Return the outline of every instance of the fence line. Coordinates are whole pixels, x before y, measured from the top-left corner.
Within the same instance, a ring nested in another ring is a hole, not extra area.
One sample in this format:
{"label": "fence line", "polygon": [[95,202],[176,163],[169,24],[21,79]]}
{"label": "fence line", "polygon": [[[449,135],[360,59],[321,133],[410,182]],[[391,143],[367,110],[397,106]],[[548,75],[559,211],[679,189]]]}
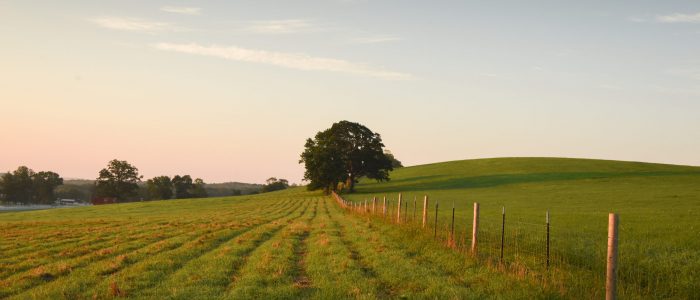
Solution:
{"label": "fence line", "polygon": [[[601,236],[600,240],[577,237],[580,246],[573,249],[558,247],[560,241],[551,237],[552,229],[559,228],[550,226],[551,216],[548,210],[543,213],[543,223],[525,222],[519,219],[511,217],[506,218],[506,207],[501,207],[501,216],[482,215],[481,206],[477,201],[473,205],[473,217],[465,222],[463,234],[455,229],[460,227],[455,217],[455,205],[453,201],[451,220],[439,222],[439,200],[434,203],[435,219],[428,222],[429,206],[429,196],[424,195],[421,219],[416,218],[417,208],[417,196],[414,196],[413,217],[409,217],[409,204],[399,192],[395,210],[385,194],[380,213],[375,208],[377,197],[373,197],[371,211],[368,206],[368,201],[364,200],[364,209],[359,209],[362,204],[346,200],[333,191],[332,196],[341,207],[351,212],[376,217],[388,222],[403,226],[409,226],[426,231],[432,229],[434,239],[457,251],[463,252],[488,263],[515,268],[518,273],[532,273],[544,279],[559,273],[551,271],[567,266],[581,267],[592,274],[594,279],[592,284],[601,287],[604,283],[606,299],[615,299],[618,249],[618,238],[617,231],[619,219],[616,214],[611,213],[609,217],[607,248],[607,257],[598,245],[606,245]],[[605,260],[605,279],[598,272],[603,265]],[[472,234],[467,241],[470,229]]]}

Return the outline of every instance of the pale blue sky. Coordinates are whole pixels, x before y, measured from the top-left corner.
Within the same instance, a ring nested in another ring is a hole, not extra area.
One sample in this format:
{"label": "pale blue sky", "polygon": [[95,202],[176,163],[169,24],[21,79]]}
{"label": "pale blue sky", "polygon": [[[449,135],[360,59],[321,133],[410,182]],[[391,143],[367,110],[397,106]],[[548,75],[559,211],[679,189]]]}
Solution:
{"label": "pale blue sky", "polygon": [[275,175],[298,183],[304,171],[297,161],[306,138],[342,119],[360,122],[382,134],[387,148],[408,165],[469,158],[509,156],[555,156],[601,158],[700,165],[700,11],[700,1],[388,1],[358,0],[296,1],[0,1],[0,109],[1,171],[21,165],[57,171],[65,177],[93,178],[110,158],[129,159],[146,177],[188,173],[211,182],[232,180],[258,182]]}

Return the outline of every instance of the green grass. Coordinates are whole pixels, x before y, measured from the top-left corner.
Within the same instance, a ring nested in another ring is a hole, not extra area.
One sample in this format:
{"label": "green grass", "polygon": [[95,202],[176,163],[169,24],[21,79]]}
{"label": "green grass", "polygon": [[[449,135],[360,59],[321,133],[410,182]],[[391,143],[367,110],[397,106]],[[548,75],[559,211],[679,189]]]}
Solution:
{"label": "green grass", "polygon": [[[695,298],[700,288],[700,171],[698,167],[614,161],[555,158],[498,158],[447,162],[399,169],[391,174],[392,181],[379,183],[364,180],[357,187],[357,193],[344,196],[356,202],[387,195],[394,211],[399,192],[409,203],[411,217],[414,197],[418,198],[418,216],[421,210],[423,194],[430,197],[430,223],[432,227],[435,201],[439,201],[439,234],[444,237],[450,221],[452,204],[456,206],[456,223],[458,244],[464,239],[465,231],[471,232],[472,202],[479,202],[481,206],[480,256],[484,262],[500,255],[501,208],[507,208],[505,260],[512,273],[527,273],[567,297],[601,298],[604,292],[605,256],[607,237],[607,214],[612,211],[620,214],[619,294],[621,298]],[[549,209],[551,216],[552,269],[544,270],[545,213]]]}
{"label": "green grass", "polygon": [[[146,202],[65,209],[4,213],[0,215],[0,299],[108,299],[119,297],[142,299],[387,299],[487,299],[601,298],[604,290],[607,213],[615,210],[621,217],[620,241],[619,298],[696,298],[700,280],[700,168],[694,167],[593,160],[538,158],[508,158],[450,162],[405,168],[393,172],[391,182],[360,182],[357,193],[342,196],[357,201],[387,195],[394,209],[399,191],[410,205],[408,221],[398,227],[389,218],[348,212],[330,197],[300,189],[250,196]],[[474,201],[481,203],[479,256],[471,258],[464,247],[470,243],[466,233],[471,231],[471,208]],[[413,199],[420,199],[426,194],[430,196],[430,224],[424,230],[413,216]],[[544,269],[544,211],[551,211],[552,268]],[[505,262],[499,263],[501,207],[507,206]],[[456,243],[446,244],[452,201],[456,208]],[[434,201],[440,202],[437,238],[433,238]]]}
{"label": "green grass", "polygon": [[279,299],[301,298],[322,299],[427,298],[545,298],[553,294],[539,285],[498,272],[445,248],[427,236],[407,239],[405,230],[391,224],[354,216],[341,209],[330,197],[296,188],[287,191],[251,196],[131,203],[69,209],[5,213],[0,219],[0,298],[19,299],[108,299],[122,297],[141,299]]}

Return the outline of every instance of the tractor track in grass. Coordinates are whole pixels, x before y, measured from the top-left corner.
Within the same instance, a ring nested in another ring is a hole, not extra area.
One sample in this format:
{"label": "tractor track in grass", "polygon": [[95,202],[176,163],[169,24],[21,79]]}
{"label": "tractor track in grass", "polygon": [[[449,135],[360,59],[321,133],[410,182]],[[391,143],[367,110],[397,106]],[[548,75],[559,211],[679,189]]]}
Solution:
{"label": "tractor track in grass", "polygon": [[[286,229],[289,230],[291,226],[296,224],[295,221],[301,218],[306,214],[306,210],[293,219],[288,220],[286,225],[276,228],[272,236],[267,240],[248,252],[243,262],[236,269],[232,276],[231,281],[226,289],[226,292],[224,298],[230,298],[233,294],[237,293],[239,288],[245,288],[244,286],[240,286],[240,282],[244,280],[250,274],[245,271],[247,267],[253,268],[250,264],[250,258],[260,253],[261,249],[269,243],[283,237],[287,232],[283,231]],[[305,275],[307,271],[296,269],[300,267],[298,262],[294,257],[294,244],[292,244],[291,260],[292,267],[290,275]],[[310,200],[306,197],[305,201],[312,202],[314,203],[314,208],[310,216],[304,222],[307,228],[303,231],[308,231],[308,225],[317,214],[318,199]],[[299,293],[308,290],[309,287],[300,287],[294,293]],[[294,235],[293,239],[299,244],[299,236],[305,234],[303,233]],[[291,284],[295,283],[293,278]],[[279,288],[284,286],[275,286]]]}
{"label": "tractor track in grass", "polygon": [[[161,239],[132,249],[127,248],[122,251],[110,256],[91,263],[85,265],[75,271],[70,273],[78,272],[78,274],[82,270],[87,270],[94,266],[98,263],[107,259],[115,257],[119,254],[130,256],[134,255],[134,253],[141,252],[145,251],[151,247],[158,244],[164,244],[170,241],[187,235],[187,233],[190,233],[189,239],[184,240],[181,242],[170,245],[170,247],[177,247],[184,244],[190,242],[200,236],[199,232],[206,232],[211,230],[205,229],[197,231],[193,234],[190,232],[188,232],[188,228],[183,228],[178,234],[172,235],[165,239]],[[35,285],[21,291],[14,292],[19,293],[30,292],[35,289],[42,288],[46,284],[42,284],[38,285]],[[58,285],[58,282],[49,282],[48,284]],[[159,249],[165,251],[174,249],[172,248]],[[94,275],[97,276],[102,272],[98,272]]]}
{"label": "tractor track in grass", "polygon": [[[297,236],[297,241],[293,247],[294,258],[293,265],[295,266],[293,273],[294,282],[295,286],[301,290],[300,293],[304,293],[309,291],[313,284],[307,273],[306,266],[306,260],[308,252],[308,247],[307,240],[310,234],[310,229],[307,227],[301,234]],[[310,226],[317,216],[319,199],[315,199],[314,209],[311,216],[306,223]]]}
{"label": "tractor track in grass", "polygon": [[[74,246],[80,246],[84,244],[90,244],[99,237],[92,240],[85,241],[83,238],[85,233],[95,232],[96,231],[101,232],[103,228],[108,228],[113,227],[114,229],[100,236],[101,237],[109,236],[124,233],[123,222],[108,226],[104,226],[96,229],[84,230],[77,237],[66,240],[60,240],[56,242],[56,244],[51,243],[48,245],[44,244],[42,247],[42,251],[49,251],[76,241],[80,241],[80,244]],[[31,244],[18,249],[14,249],[12,256],[5,256],[0,262],[1,265],[2,263],[26,254],[27,247],[30,251],[37,246],[35,244]],[[157,219],[149,222],[142,222],[129,225],[129,229],[138,228],[155,224],[161,225],[164,229],[170,226],[170,222],[165,222],[162,220]],[[231,213],[219,214],[223,217],[229,215],[234,215],[237,217],[256,214],[260,212],[258,210],[254,211],[247,211],[242,214]],[[286,201],[281,201],[270,207],[270,208],[274,209],[280,206],[288,205],[290,200]],[[177,224],[180,226],[186,226],[190,224],[196,223],[201,220],[191,220],[184,224]],[[113,241],[114,239],[106,240],[105,242]],[[31,241],[23,241],[25,244]]]}
{"label": "tractor track in grass", "polygon": [[243,262],[236,268],[232,272],[232,279],[227,290],[231,290],[235,285],[237,281],[237,277],[236,274],[248,264],[248,258],[266,242],[267,242],[276,236],[280,231],[289,226],[293,221],[302,217],[306,212],[307,206],[298,216],[292,219],[286,221],[287,224],[278,227],[271,231],[268,238],[256,244],[255,247],[250,249],[245,253]]}
{"label": "tractor track in grass", "polygon": [[[2,260],[6,260],[14,258],[27,252],[34,251],[39,244],[43,247],[55,247],[64,245],[83,240],[85,235],[95,232],[103,232],[107,234],[118,232],[122,230],[122,223],[111,226],[105,226],[99,229],[81,230],[77,233],[73,232],[70,238],[63,238],[61,234],[56,233],[48,235],[44,237],[36,237],[30,240],[24,239],[16,239],[13,241],[4,241],[2,242],[8,244],[0,250],[0,253],[6,253]],[[46,240],[60,238],[62,238],[59,240],[48,242]],[[105,232],[105,228],[110,228],[111,230]],[[25,233],[30,237],[32,233]],[[13,249],[10,251],[4,251],[8,249]],[[46,228],[42,228],[42,230],[47,230]],[[9,230],[4,228],[1,230]],[[85,226],[83,223],[81,226]]]}
{"label": "tractor track in grass", "polygon": [[[168,280],[177,276],[182,271],[192,267],[195,262],[199,259],[220,250],[223,246],[237,237],[267,225],[273,225],[273,223],[278,223],[280,224],[289,223],[289,221],[281,221],[293,214],[305,204],[306,204],[300,213],[299,211],[299,216],[293,217],[290,220],[295,220],[304,215],[309,205],[305,201],[300,203],[286,214],[263,224],[257,225],[223,242],[193,258],[187,261],[181,265],[169,275],[161,281],[163,284],[167,285]],[[273,237],[275,234],[288,225],[280,225],[268,231],[261,232],[259,236],[256,237],[250,248],[244,249],[235,253],[239,256],[245,261],[249,254],[256,250],[261,245]],[[147,290],[138,293],[138,295],[149,296],[155,296],[153,291],[157,291],[160,286],[150,286]],[[234,267],[230,271],[229,279],[238,269]],[[243,262],[239,267],[243,266]]]}
{"label": "tractor track in grass", "polygon": [[[106,228],[119,228],[119,226],[123,224],[106,223],[101,221],[94,221],[80,224],[85,225],[89,225],[93,227],[81,228],[77,230],[65,225],[75,225],[76,221],[64,221],[56,223],[44,222],[36,222],[20,223],[22,226],[14,224],[10,225],[4,224],[1,229],[5,232],[10,234],[2,234],[3,240],[0,250],[5,250],[18,241],[26,241],[29,237],[29,241],[34,240],[45,240],[43,239],[54,237],[58,235],[64,238],[79,238],[85,233],[98,230],[103,230]],[[46,230],[50,230],[49,232],[37,234],[36,235],[33,228],[36,228],[41,227]],[[104,225],[102,226],[93,226],[96,224]],[[44,225],[49,225],[48,227],[44,227]],[[66,229],[67,227],[72,229]]]}
{"label": "tractor track in grass", "polygon": [[[1,279],[0,284],[7,279],[15,274],[34,268],[44,267],[48,265],[56,265],[65,261],[69,261],[76,265],[75,261],[77,258],[79,264],[81,259],[91,259],[94,257],[94,253],[106,248],[96,248],[82,255],[70,257],[63,259],[55,260],[47,264],[41,264],[29,267],[19,271],[15,271],[8,276]],[[146,232],[140,239],[135,237],[121,243],[137,243],[147,239],[143,239],[144,236],[148,236],[152,234],[151,232],[157,232],[158,227],[149,229],[147,228],[141,231]],[[166,240],[171,238],[175,238],[187,232],[184,231],[178,231],[175,233],[181,233],[168,235],[152,243],[156,243],[162,240]],[[190,225],[205,224],[200,222],[204,219],[196,219],[185,223],[184,226]],[[127,233],[119,232],[115,238],[100,244],[103,245],[108,245],[116,240],[121,238],[118,235]],[[289,206],[286,205],[275,210],[276,211],[285,209]],[[252,213],[246,213],[241,216],[251,215],[255,215]],[[140,247],[131,251],[134,252],[140,250]],[[182,227],[183,224],[178,224],[178,227]],[[144,248],[149,246],[151,244],[146,244]],[[94,262],[102,261],[100,259]],[[155,221],[159,223],[163,221]],[[285,203],[287,204],[292,205],[291,203]],[[140,223],[143,224],[150,224],[148,223]],[[166,225],[171,223],[166,223]]]}
{"label": "tractor track in grass", "polygon": [[[91,262],[83,266],[80,266],[80,269],[73,270],[71,273],[78,272],[82,269],[87,269],[94,265],[107,259],[115,257],[118,255],[122,255],[131,256],[140,251],[144,251],[150,247],[159,243],[163,244],[171,240],[190,234],[189,239],[184,240],[171,246],[175,248],[159,249],[167,252],[172,251],[195,240],[203,234],[201,233],[212,234],[221,232],[227,229],[222,229],[212,232],[208,229],[203,229],[192,233],[189,228],[184,228],[176,234],[168,237],[164,239],[160,239],[151,243],[149,243],[133,249],[122,249],[125,251],[115,253],[112,255]],[[29,293],[33,290],[54,282],[54,279],[50,282],[37,285],[32,285],[19,291],[16,291],[10,294]],[[128,266],[132,266],[138,262],[135,261],[131,261]],[[286,206],[277,210],[278,211],[282,211],[286,210]],[[117,272],[120,270],[110,273],[112,274]],[[165,252],[157,252],[161,254]],[[1,293],[0,297],[4,297]]]}
{"label": "tractor track in grass", "polygon": [[[260,223],[251,225],[240,230],[231,233],[216,241],[204,249],[198,249],[198,251],[205,251],[200,254],[178,263],[175,265],[175,269],[167,271],[163,276],[167,276],[180,269],[185,264],[209,252],[211,248],[216,248],[225,243],[245,233],[288,216],[292,214],[300,208],[304,204],[291,202],[289,204],[274,210],[266,214],[269,216],[273,216],[272,218],[264,220]],[[151,263],[152,256],[140,260],[132,263],[123,269],[115,272],[100,282],[95,283],[93,286],[98,286],[106,281],[121,276],[118,273],[126,272],[129,268],[133,269],[143,265]],[[201,235],[197,235],[195,239],[183,243],[176,248],[168,250],[167,253],[179,251],[191,243],[198,238],[201,238]],[[274,217],[276,213],[284,213],[280,217]],[[157,254],[161,256],[166,255],[165,251]],[[149,287],[138,287],[135,289],[140,290]],[[213,232],[216,233],[220,233],[226,229]],[[246,220],[239,220],[242,222]]]}
{"label": "tractor track in grass", "polygon": [[[97,239],[85,241],[79,244],[57,249],[47,249],[31,255],[35,257],[47,256],[59,254],[59,257],[53,259],[49,262],[42,262],[27,266],[25,262],[14,266],[17,268],[7,270],[8,275],[0,271],[0,281],[4,280],[14,275],[25,271],[31,269],[47,265],[88,257],[93,253],[107,247],[104,246],[112,245],[119,241],[119,243],[128,243],[141,241],[157,232],[159,228],[144,228],[136,232],[130,232],[127,239],[121,240],[120,234],[128,234],[123,232],[115,234],[111,232],[110,239],[104,239],[97,243],[92,243]],[[79,249],[82,251],[70,251],[66,254],[61,254],[68,250],[66,248]],[[14,258],[17,259],[29,259],[24,257]],[[90,249],[81,249],[85,247]]]}
{"label": "tractor track in grass", "polygon": [[[365,258],[363,257],[358,249],[347,237],[347,229],[334,218],[326,206],[324,206],[325,212],[332,224],[337,230],[339,240],[350,253],[350,259],[354,261],[359,267],[364,276],[374,279],[376,283],[375,294],[378,298],[389,298],[396,295],[391,292],[393,291],[392,286],[381,278],[380,274],[377,273],[375,269],[365,262]],[[337,213],[341,214],[344,212],[340,211]]]}
{"label": "tractor track in grass", "polygon": [[405,247],[401,238],[396,236],[397,233],[407,233],[400,228],[381,227],[385,225],[394,225],[392,224],[381,224],[381,220],[376,219],[369,217],[370,224],[380,221],[378,226],[366,226],[363,222],[361,218],[344,212],[341,208],[336,206],[336,210],[343,215],[346,220],[352,225],[366,230],[374,235],[374,238],[365,233],[356,235],[369,245],[373,245],[399,252],[403,260],[411,261],[413,268],[418,268],[432,278],[441,278],[445,282],[454,282],[453,286],[465,288],[469,289],[468,280],[463,277],[463,272],[459,272],[453,268],[454,264],[445,264],[439,261],[431,261],[431,251],[418,251]]}
{"label": "tractor track in grass", "polygon": [[[373,245],[380,248],[389,249],[398,253],[402,260],[410,262],[410,265],[417,271],[419,270],[432,278],[443,278],[442,281],[447,282],[454,282],[452,286],[469,289],[468,279],[464,277],[464,269],[461,269],[453,264],[446,264],[438,260],[433,260],[431,251],[423,251],[419,249],[412,249],[405,246],[402,238],[396,235],[409,233],[401,228],[393,228],[391,223],[382,223],[383,221],[370,216],[366,217],[372,226],[367,226],[362,217],[355,216],[342,210],[338,205],[333,208],[340,213],[347,222],[354,227],[361,228],[368,233],[355,235],[368,245]],[[432,247],[437,245],[431,244],[426,244],[422,247]]]}
{"label": "tractor track in grass", "polygon": [[[185,236],[187,232],[183,230],[164,239],[155,240],[143,245],[140,244],[141,240],[133,241],[133,245],[129,244],[119,251],[115,251],[103,256],[93,253],[87,255],[77,263],[73,262],[69,267],[68,272],[60,274],[52,274],[43,281],[35,279],[33,275],[25,273],[16,275],[18,278],[11,283],[15,287],[20,286],[19,290],[11,291],[0,291],[0,297],[5,297],[29,291],[36,288],[51,284],[63,278],[90,266],[115,257],[119,255],[129,254],[146,248],[152,245],[180,237]],[[48,265],[37,267],[37,269],[43,268],[50,269]],[[50,266],[56,266],[60,263],[51,263]],[[11,277],[5,280],[9,285],[9,280],[14,279]],[[84,264],[83,261],[90,261]],[[0,281],[0,286],[4,283]],[[40,275],[43,277],[46,275]],[[25,282],[23,285],[21,282]]]}

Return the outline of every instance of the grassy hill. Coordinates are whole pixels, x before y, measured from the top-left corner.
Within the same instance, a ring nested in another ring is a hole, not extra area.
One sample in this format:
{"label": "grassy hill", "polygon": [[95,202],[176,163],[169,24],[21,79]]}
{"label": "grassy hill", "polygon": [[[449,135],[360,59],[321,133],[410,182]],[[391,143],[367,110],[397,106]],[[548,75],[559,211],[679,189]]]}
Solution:
{"label": "grassy hill", "polygon": [[456,207],[456,226],[459,236],[471,230],[472,202],[480,202],[481,208],[483,239],[481,245],[498,257],[502,207],[506,206],[506,259],[512,261],[527,261],[526,268],[533,268],[540,263],[545,250],[543,246],[545,213],[548,209],[551,215],[551,245],[557,259],[554,263],[572,279],[562,283],[562,289],[597,297],[604,291],[600,289],[604,275],[608,212],[619,212],[621,222],[620,237],[620,295],[630,298],[653,296],[663,298],[692,298],[700,288],[700,199],[700,167],[601,160],[557,158],[494,158],[437,163],[398,169],[391,174],[391,181],[379,183],[365,180],[358,185],[356,193],[345,197],[358,202],[385,195],[395,204],[399,192],[409,203],[409,216],[412,212],[414,198],[418,198],[418,211],[420,216],[423,195],[429,195],[432,215],[435,201],[440,201],[439,229],[450,223],[452,204]]}
{"label": "grassy hill", "polygon": [[[378,215],[348,213],[327,196],[297,188],[252,196],[158,201],[0,214],[0,298],[20,299],[145,298],[319,299],[428,298],[484,299],[602,298],[608,211],[618,212],[621,220],[619,298],[696,298],[700,266],[700,217],[700,168],[694,167],[611,161],[547,158],[505,158],[448,162],[399,169],[392,173],[392,181],[380,183],[364,181],[358,185],[358,193],[343,196],[361,203],[374,196],[387,196],[393,206],[400,191],[409,203],[407,219],[400,225]],[[471,206],[474,201],[481,203],[479,254],[475,259],[462,251],[470,243],[465,233],[471,230]],[[430,195],[430,225],[423,230],[412,214],[413,198]],[[549,270],[543,266],[544,214],[547,209],[551,214],[552,261]],[[498,262],[502,205],[507,208],[504,262]],[[453,200],[456,208],[456,243],[447,246],[443,241],[448,233]],[[436,239],[433,230],[434,202],[440,202]]]}

